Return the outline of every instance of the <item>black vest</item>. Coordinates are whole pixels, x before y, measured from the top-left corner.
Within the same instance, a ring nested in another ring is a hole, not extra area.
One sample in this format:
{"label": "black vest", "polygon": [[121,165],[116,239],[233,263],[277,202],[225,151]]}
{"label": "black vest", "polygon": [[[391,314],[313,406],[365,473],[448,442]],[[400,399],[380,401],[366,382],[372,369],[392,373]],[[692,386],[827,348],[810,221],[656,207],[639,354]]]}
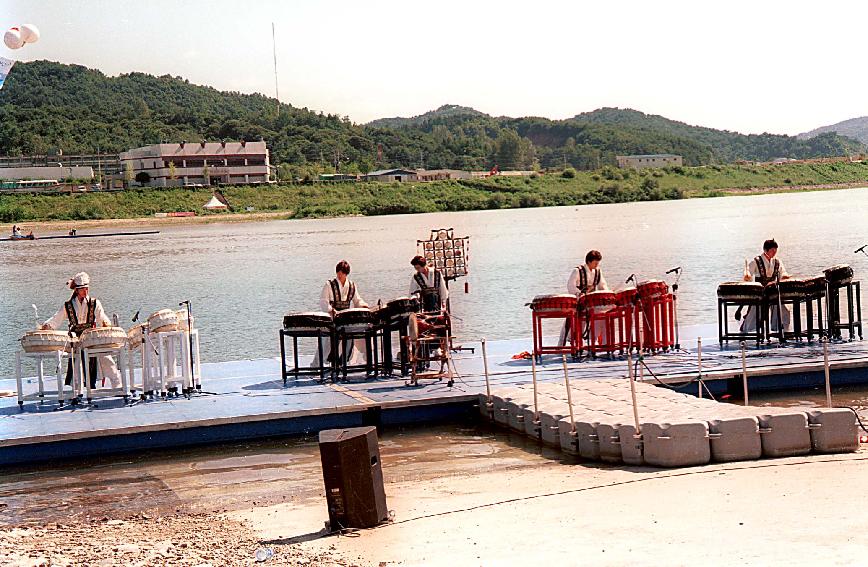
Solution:
{"label": "black vest", "polygon": [[599,284],[601,279],[601,270],[598,268],[592,271],[594,272],[593,285],[589,285],[588,270],[586,265],[576,267],[579,271],[579,280],[577,286],[579,293],[584,294],[589,292],[596,288]]}
{"label": "black vest", "polygon": [[64,304],[68,320],[70,333],[80,336],[87,329],[95,328],[95,314],[96,300],[88,297],[86,301],[87,311],[86,321],[83,323],[78,323],[78,319],[75,310],[73,302],[75,299],[75,293],[72,298]]}
{"label": "black vest", "polygon": [[756,280],[764,286],[768,285],[769,283],[777,281],[780,275],[780,262],[775,258],[771,259],[771,264],[773,267],[773,271],[771,275],[768,276],[762,255],[755,257],[754,260],[757,266],[758,274]]}
{"label": "black vest", "polygon": [[441,305],[440,289],[441,279],[440,273],[435,269],[433,272],[433,286],[428,286],[422,274],[418,272],[413,276],[420,289],[420,294],[423,311],[429,312],[440,311]]}
{"label": "black vest", "polygon": [[349,309],[352,305],[356,290],[354,282],[350,281],[346,300],[341,300],[340,284],[336,277],[329,282],[331,287],[333,298],[330,302],[332,308],[336,311],[343,311]]}

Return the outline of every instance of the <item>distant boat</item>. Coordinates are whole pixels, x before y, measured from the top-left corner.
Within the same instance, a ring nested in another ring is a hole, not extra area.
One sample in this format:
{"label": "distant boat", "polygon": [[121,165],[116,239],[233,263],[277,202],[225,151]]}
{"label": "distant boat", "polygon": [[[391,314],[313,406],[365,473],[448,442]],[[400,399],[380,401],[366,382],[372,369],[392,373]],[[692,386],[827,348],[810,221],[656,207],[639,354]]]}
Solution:
{"label": "distant boat", "polygon": [[41,237],[36,237],[32,235],[13,236],[4,238],[0,238],[0,241],[39,240],[68,239],[104,237],[129,236],[160,234],[160,231],[136,231],[134,232],[122,232],[104,233],[82,234],[52,235]]}

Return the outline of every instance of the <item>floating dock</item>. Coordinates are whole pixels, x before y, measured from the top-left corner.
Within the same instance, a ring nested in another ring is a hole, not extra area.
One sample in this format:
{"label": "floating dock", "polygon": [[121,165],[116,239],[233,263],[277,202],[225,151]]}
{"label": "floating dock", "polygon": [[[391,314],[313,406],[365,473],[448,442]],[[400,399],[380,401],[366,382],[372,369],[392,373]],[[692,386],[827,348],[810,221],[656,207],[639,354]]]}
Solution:
{"label": "floating dock", "polygon": [[[365,381],[351,376],[351,382],[333,384],[304,379],[283,386],[280,361],[276,358],[246,361],[202,364],[203,392],[187,398],[148,401],[125,406],[121,399],[99,399],[94,406],[66,406],[60,410],[53,401],[28,402],[20,409],[15,396],[0,397],[0,466],[30,464],[58,459],[128,452],[157,452],[187,446],[291,435],[311,434],[327,428],[367,425],[400,425],[457,418],[478,413],[479,394],[487,391],[479,343],[464,343],[476,351],[455,354],[457,374],[453,388],[444,382],[423,381],[418,387],[408,387],[402,377],[386,377]],[[811,388],[824,385],[822,346],[818,344],[797,343],[746,351],[749,391]],[[691,349],[646,356],[645,392],[667,392],[659,383],[665,383],[691,395],[682,398],[685,404],[698,394],[698,356],[695,335],[710,332],[707,327],[682,330],[682,343]],[[743,392],[741,353],[737,348],[719,349],[715,339],[706,340],[702,355],[702,388],[716,396],[727,393],[740,398]],[[530,360],[512,358],[515,354],[531,349],[531,339],[487,342],[491,391],[528,386],[532,381]],[[868,384],[868,342],[856,341],[828,345],[832,385]],[[568,362],[570,378],[576,388],[584,381],[606,383],[613,380],[626,384],[627,362],[621,358]],[[538,383],[563,386],[562,359],[548,356],[538,368]],[[0,390],[15,390],[15,380],[0,380]],[[28,379],[25,388],[28,393],[35,390],[35,379]],[[764,408],[753,408],[757,420]]]}
{"label": "floating dock", "polygon": [[541,383],[534,389],[533,385],[514,386],[479,395],[480,413],[495,423],[587,460],[664,467],[702,466],[712,461],[725,462],[802,455],[812,452],[835,453],[856,451],[860,447],[856,414],[850,409],[805,409],[740,406],[679,393],[667,388],[634,382],[635,397],[628,381],[620,379],[581,380],[567,388],[565,384]]}

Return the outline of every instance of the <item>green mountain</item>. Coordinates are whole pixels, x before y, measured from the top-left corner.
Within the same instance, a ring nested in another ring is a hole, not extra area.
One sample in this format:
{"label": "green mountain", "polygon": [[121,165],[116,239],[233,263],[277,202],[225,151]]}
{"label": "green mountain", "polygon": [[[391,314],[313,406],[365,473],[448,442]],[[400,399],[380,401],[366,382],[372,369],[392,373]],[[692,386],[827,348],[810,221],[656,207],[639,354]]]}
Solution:
{"label": "green mountain", "polygon": [[868,144],[868,116],[855,118],[846,120],[832,125],[824,126],[815,129],[798,135],[799,139],[811,139],[821,134],[836,133],[841,136],[845,136],[857,140],[863,144]]}
{"label": "green mountain", "polygon": [[472,108],[462,106],[446,104],[436,109],[417,116],[407,118],[401,117],[382,118],[371,121],[367,125],[371,127],[382,128],[390,128],[417,127],[422,126],[425,122],[442,118],[465,117],[472,117],[488,116],[483,113]]}
{"label": "green mountain", "polygon": [[134,147],[166,141],[213,139],[268,140],[273,162],[281,166],[281,176],[311,176],[323,171],[363,172],[388,167],[487,169],[496,164],[502,169],[559,168],[568,165],[584,170],[614,163],[614,155],[638,153],[679,153],[690,166],[743,159],[766,160],[782,156],[798,158],[841,155],[865,150],[859,143],[830,132],[807,140],[768,134],[753,136],[692,126],[631,110],[602,109],[567,119],[493,117],[468,107],[448,105],[416,117],[381,119],[366,125],[353,124],[346,118],[295,107],[258,94],[250,95],[191,84],[183,78],[132,73],[111,78],[94,69],[45,61],[16,64],[0,93],[0,155],[42,154],[59,147],[65,154],[121,151]]}

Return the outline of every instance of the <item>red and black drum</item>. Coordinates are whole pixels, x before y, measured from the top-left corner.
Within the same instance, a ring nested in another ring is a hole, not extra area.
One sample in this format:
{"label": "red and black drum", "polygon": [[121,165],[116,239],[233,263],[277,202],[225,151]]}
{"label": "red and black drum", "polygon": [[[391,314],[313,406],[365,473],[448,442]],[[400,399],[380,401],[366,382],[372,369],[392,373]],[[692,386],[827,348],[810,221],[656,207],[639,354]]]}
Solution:
{"label": "red and black drum", "polygon": [[611,291],[594,291],[582,295],[579,299],[579,307],[584,311],[592,313],[604,313],[615,308],[617,306],[615,293]]}
{"label": "red and black drum", "polygon": [[530,305],[531,310],[538,313],[551,312],[575,311],[577,307],[578,301],[576,295],[570,294],[554,294],[550,295],[539,295],[534,297]]}
{"label": "red and black drum", "polygon": [[638,296],[644,301],[662,298],[669,293],[669,287],[663,280],[647,280],[639,283],[637,286]]}
{"label": "red and black drum", "polygon": [[615,301],[617,307],[624,308],[632,308],[638,297],[638,291],[635,287],[631,287],[615,292]]}

